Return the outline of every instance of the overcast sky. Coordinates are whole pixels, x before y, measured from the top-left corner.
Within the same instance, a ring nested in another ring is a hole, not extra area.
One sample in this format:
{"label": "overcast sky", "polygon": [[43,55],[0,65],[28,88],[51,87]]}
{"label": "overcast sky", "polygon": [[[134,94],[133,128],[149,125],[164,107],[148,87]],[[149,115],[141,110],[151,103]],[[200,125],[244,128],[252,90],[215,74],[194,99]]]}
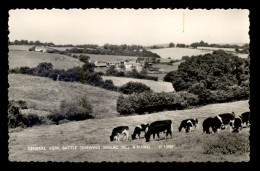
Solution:
{"label": "overcast sky", "polygon": [[179,9],[177,10],[163,9],[158,10],[146,9],[135,10],[131,9],[110,9],[102,10],[96,9],[80,10],[76,9],[66,10],[58,10],[9,10],[9,37],[10,41],[18,40],[22,39],[32,41],[38,40],[42,42],[52,42],[56,44],[95,44],[102,45],[106,43],[113,44],[131,44],[146,45],[170,43],[183,43],[188,44],[202,40],[209,43],[249,43],[249,10],[193,10]]}

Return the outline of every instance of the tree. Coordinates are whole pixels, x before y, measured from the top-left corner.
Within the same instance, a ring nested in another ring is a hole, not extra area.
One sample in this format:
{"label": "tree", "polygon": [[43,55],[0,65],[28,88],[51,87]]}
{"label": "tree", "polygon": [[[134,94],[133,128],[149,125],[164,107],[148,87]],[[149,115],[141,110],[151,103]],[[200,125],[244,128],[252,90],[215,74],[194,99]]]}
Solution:
{"label": "tree", "polygon": [[174,47],[175,47],[175,44],[171,42],[169,45],[169,48]]}

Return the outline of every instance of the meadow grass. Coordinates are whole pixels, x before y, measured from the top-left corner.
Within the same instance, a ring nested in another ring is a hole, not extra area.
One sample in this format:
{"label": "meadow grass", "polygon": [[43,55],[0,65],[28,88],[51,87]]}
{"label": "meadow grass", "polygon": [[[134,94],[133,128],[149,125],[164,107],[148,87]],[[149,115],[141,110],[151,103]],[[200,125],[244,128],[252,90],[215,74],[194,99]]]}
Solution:
{"label": "meadow grass", "polygon": [[[196,162],[222,162],[227,161],[234,162],[249,161],[248,140],[249,132],[249,128],[244,128],[240,134],[229,133],[229,130],[224,130],[217,134],[202,134],[202,121],[207,117],[226,112],[233,111],[238,115],[249,110],[248,100],[229,103],[213,104],[187,110],[161,112],[153,114],[131,116],[100,119],[96,119],[67,123],[59,125],[43,125],[16,131],[9,133],[10,138],[9,143],[9,161],[60,161],[81,162],[85,161],[92,162],[110,161],[115,162],[135,162],[139,161],[146,162],[170,162],[174,161],[187,162],[191,161]],[[115,142],[110,142],[109,137],[113,128],[122,125],[127,125],[130,129],[130,134],[132,134],[136,125],[147,122],[151,123],[152,121],[168,119],[173,120],[173,138],[168,137],[165,141],[165,134],[161,133],[161,137],[146,143],[141,133],[141,139]],[[44,151],[29,151],[25,148],[29,146],[43,146],[47,147],[54,146],[100,146],[101,150],[60,150],[52,151],[48,150]],[[199,129],[189,133],[178,132],[178,126],[183,119],[192,118],[199,117]],[[208,153],[208,149],[216,145],[225,145],[222,149],[226,147],[234,148],[233,153],[219,154],[220,148],[215,151],[217,152]],[[111,147],[118,145],[119,147],[123,146],[127,146],[131,149],[102,149],[102,147],[107,145]],[[133,146],[137,147],[137,145],[144,147],[149,145],[151,149],[142,149],[133,148]],[[167,145],[171,147],[159,149],[159,145]],[[245,142],[244,144],[236,141],[237,140]],[[241,147],[235,147],[237,143]]]}
{"label": "meadow grass", "polygon": [[139,82],[144,84],[151,88],[154,92],[163,92],[161,91],[168,92],[173,92],[174,90],[172,83],[166,82],[159,81],[161,82],[151,80],[139,79],[132,78],[120,77],[106,76],[102,76],[103,80],[112,80],[115,86],[121,86],[131,81],[135,82]]}
{"label": "meadow grass", "polygon": [[22,67],[26,66],[31,68],[33,67],[37,67],[38,65],[39,64],[44,62],[51,63],[53,64],[53,68],[56,69],[62,69],[66,70],[74,67],[81,66],[84,64],[77,59],[64,55],[51,53],[47,53],[31,51],[12,51],[12,50],[8,52],[9,68],[10,69],[18,67]]}
{"label": "meadow grass", "polygon": [[[68,102],[74,102],[82,98],[86,98],[91,104],[93,108],[93,114],[95,118],[113,117],[118,116],[116,109],[116,100],[120,94],[116,92],[110,91],[104,89],[75,82],[70,82],[54,81],[48,78],[18,74],[8,74],[8,82],[10,86],[8,92],[9,100],[23,100],[27,102],[30,109],[46,111],[51,112],[59,111],[60,104],[64,100]],[[25,114],[31,111],[24,111]],[[37,114],[42,113],[38,111]],[[41,112],[44,114],[47,112]]]}

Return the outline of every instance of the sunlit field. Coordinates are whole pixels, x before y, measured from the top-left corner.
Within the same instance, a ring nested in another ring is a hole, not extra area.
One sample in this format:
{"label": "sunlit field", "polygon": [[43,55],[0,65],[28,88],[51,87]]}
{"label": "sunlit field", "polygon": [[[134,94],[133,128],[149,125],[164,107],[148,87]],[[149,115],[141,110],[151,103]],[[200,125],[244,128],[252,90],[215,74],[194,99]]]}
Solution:
{"label": "sunlit field", "polygon": [[[102,119],[94,119],[75,122],[71,122],[59,125],[50,125],[36,126],[31,128],[11,130],[9,142],[9,161],[60,161],[81,162],[85,161],[92,162],[98,162],[107,161],[118,162],[122,161],[127,162],[134,162],[138,161],[145,162],[170,162],[174,161],[187,162],[205,162],[209,161],[214,162],[221,162],[225,161],[234,162],[249,161],[249,152],[245,149],[249,148],[249,128],[243,128],[240,134],[231,133],[227,130],[223,130],[218,134],[202,134],[202,128],[201,124],[206,117],[213,116],[221,113],[233,111],[238,115],[249,110],[248,100],[229,103],[213,104],[187,110],[161,112],[152,114],[110,118]],[[151,142],[146,142],[141,133],[141,139],[115,142],[110,142],[109,137],[113,128],[122,125],[129,126],[131,135],[136,125],[148,122],[150,123],[157,120],[164,120],[169,119],[173,120],[173,138],[168,137],[165,141],[165,134],[161,132],[159,140],[156,136],[154,141],[151,136]],[[199,118],[199,129],[189,133],[179,132],[177,130],[180,123],[183,119],[192,118]],[[27,147],[46,146],[46,151],[29,151]],[[52,151],[47,148],[53,146],[60,146],[59,150]],[[103,145],[112,148],[117,146],[120,149],[103,149]],[[66,151],[67,146],[77,146],[77,150],[67,149]],[[101,148],[96,150],[86,149],[88,147],[97,147]],[[222,154],[227,150],[232,150],[232,153]],[[159,149],[159,145],[167,148]],[[80,146],[84,146],[85,149],[80,150]],[[122,149],[121,146],[123,146],[130,149]]]}
{"label": "sunlit field", "polygon": [[161,91],[168,92],[173,92],[174,90],[172,83],[166,82],[161,82],[150,80],[139,79],[131,78],[119,77],[107,76],[103,76],[101,77],[105,80],[112,80],[115,86],[121,86],[131,81],[135,82],[139,82],[144,84],[151,88],[154,92],[163,92]]}

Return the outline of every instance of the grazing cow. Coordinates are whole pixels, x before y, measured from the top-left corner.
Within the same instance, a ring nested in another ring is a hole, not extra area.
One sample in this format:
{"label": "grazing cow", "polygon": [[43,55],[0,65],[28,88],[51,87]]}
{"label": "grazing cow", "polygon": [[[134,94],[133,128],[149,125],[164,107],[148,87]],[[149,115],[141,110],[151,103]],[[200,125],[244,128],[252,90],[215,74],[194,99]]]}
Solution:
{"label": "grazing cow", "polygon": [[140,137],[141,132],[145,132],[146,128],[150,125],[148,124],[142,124],[137,126],[136,126],[133,135],[132,133],[132,138],[133,140],[136,139],[136,135],[138,135],[138,140]]}
{"label": "grazing cow", "polygon": [[194,127],[193,132],[198,126],[198,119],[197,118],[195,119],[187,119],[182,121],[178,130],[179,130],[180,133],[182,130],[183,127],[186,131],[186,132],[190,132],[190,128],[193,127]]}
{"label": "grazing cow", "polygon": [[160,121],[156,121],[152,123],[146,128],[145,135],[146,142],[149,142],[150,141],[150,137],[153,133],[153,139],[155,139],[155,134],[157,134],[158,138],[160,138],[159,133],[162,132],[166,131],[166,134],[165,139],[167,138],[168,134],[170,134],[172,138],[172,121],[170,120],[162,120]]}
{"label": "grazing cow", "polygon": [[203,134],[204,132],[208,134],[210,134],[210,132],[211,134],[210,127],[215,134],[217,132],[218,133],[222,125],[222,121],[220,117],[218,116],[214,116],[216,117],[211,117],[207,118],[204,120],[202,125],[203,127]]}
{"label": "grazing cow", "polygon": [[233,132],[240,133],[240,132],[242,129],[242,119],[239,115],[239,117],[236,117],[234,121]]}
{"label": "grazing cow", "polygon": [[230,130],[230,133],[233,129],[235,117],[235,113],[233,112],[229,113],[226,113],[217,115],[221,118],[222,122],[222,124],[221,129],[225,129],[226,126],[229,126]]}
{"label": "grazing cow", "polygon": [[129,133],[129,127],[127,126],[120,126],[118,127],[117,127],[112,130],[112,135],[111,133],[110,140],[112,141],[116,140],[119,141],[119,135],[123,134],[124,136],[124,137],[123,141],[126,137],[128,141]]}
{"label": "grazing cow", "polygon": [[240,116],[242,120],[243,125],[245,122],[246,124],[246,126],[249,127],[250,125],[250,112],[245,112],[240,115]]}

